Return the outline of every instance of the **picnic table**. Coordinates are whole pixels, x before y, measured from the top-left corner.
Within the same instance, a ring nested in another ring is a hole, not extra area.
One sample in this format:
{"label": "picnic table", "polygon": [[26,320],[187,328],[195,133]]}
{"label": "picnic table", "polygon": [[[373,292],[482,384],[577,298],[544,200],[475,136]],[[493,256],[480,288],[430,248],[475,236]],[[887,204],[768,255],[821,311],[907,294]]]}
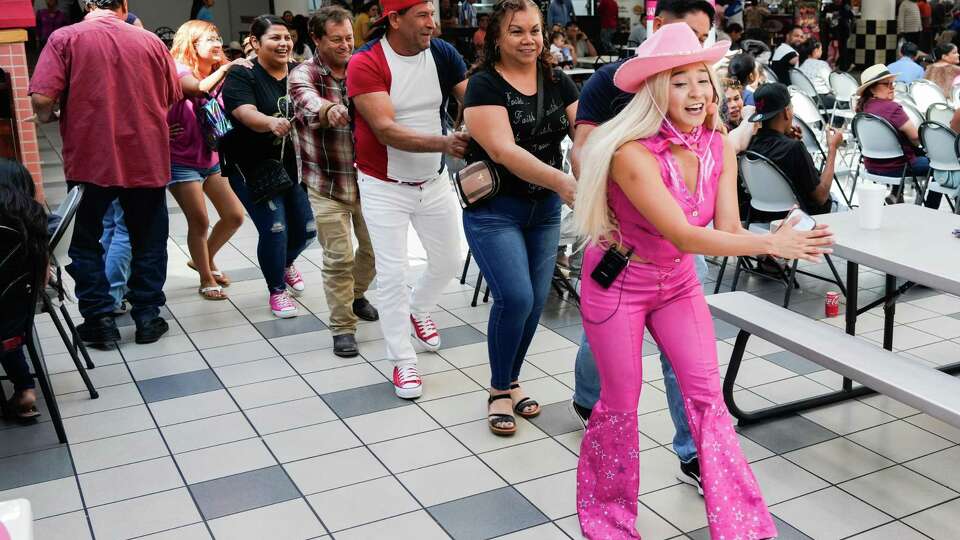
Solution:
{"label": "picnic table", "polygon": [[[883,304],[884,317],[883,348],[892,351],[895,308],[898,297],[916,284],[960,296],[960,240],[950,233],[960,227],[960,215],[909,204],[895,204],[882,207],[882,226],[877,230],[860,229],[858,210],[816,216],[817,222],[828,224],[835,235],[834,255],[847,260],[846,285],[847,291],[846,332],[855,336],[857,315]],[[858,301],[859,268],[860,264],[886,273],[884,296],[860,308]],[[960,371],[960,361],[940,368],[949,373]],[[898,278],[906,282],[898,285]]]}

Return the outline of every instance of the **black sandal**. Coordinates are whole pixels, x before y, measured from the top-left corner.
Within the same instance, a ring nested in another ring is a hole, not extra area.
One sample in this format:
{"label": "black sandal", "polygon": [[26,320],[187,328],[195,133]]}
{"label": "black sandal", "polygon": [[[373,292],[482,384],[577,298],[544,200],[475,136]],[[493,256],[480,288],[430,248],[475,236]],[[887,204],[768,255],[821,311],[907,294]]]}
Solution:
{"label": "black sandal", "polygon": [[[538,402],[529,397],[525,397],[516,403],[513,408],[516,413],[522,417],[527,418],[533,418],[538,416],[541,412],[541,408]],[[519,382],[510,385],[510,390],[520,388]],[[533,412],[527,412],[524,410],[530,407],[535,407]]]}
{"label": "black sandal", "polygon": [[[514,416],[508,414],[492,413],[488,413],[488,424],[489,428],[494,434],[502,436],[509,436],[514,434],[517,429],[516,420]],[[512,397],[508,394],[492,395],[488,398],[488,406],[497,400]],[[514,425],[510,428],[504,428],[498,427],[498,424],[508,422]]]}
{"label": "black sandal", "polygon": [[18,402],[18,396],[16,394],[7,401],[5,409],[6,415],[9,419],[17,421],[21,423],[35,423],[40,415],[40,413],[35,404],[26,406]]}

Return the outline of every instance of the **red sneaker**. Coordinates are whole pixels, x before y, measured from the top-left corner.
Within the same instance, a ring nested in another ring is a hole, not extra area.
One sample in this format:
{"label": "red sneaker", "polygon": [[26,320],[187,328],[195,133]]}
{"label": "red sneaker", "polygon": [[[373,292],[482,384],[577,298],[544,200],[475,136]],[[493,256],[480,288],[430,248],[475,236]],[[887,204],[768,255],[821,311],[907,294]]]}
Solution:
{"label": "red sneaker", "polygon": [[418,341],[429,351],[437,351],[440,347],[440,336],[436,325],[429,314],[419,317],[415,316],[411,314],[410,318],[413,328],[413,334]]}
{"label": "red sneaker", "polygon": [[413,399],[421,397],[422,393],[422,381],[415,363],[410,365],[396,366],[393,369],[393,382],[397,396],[404,399]]}

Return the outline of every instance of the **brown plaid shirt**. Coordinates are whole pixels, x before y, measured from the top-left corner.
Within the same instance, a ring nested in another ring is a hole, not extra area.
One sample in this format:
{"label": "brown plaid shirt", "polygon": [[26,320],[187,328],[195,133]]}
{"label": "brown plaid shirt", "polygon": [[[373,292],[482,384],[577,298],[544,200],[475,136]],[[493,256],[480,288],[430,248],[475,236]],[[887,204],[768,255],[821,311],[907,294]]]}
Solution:
{"label": "brown plaid shirt", "polygon": [[288,78],[289,93],[295,108],[296,153],[302,181],[321,194],[334,200],[348,204],[356,203],[358,195],[356,170],[354,166],[354,145],[350,127],[335,128],[328,127],[327,110],[335,104],[349,105],[346,89],[346,81],[336,79],[328,67],[323,64],[318,55],[312,59],[302,63],[290,71]]}

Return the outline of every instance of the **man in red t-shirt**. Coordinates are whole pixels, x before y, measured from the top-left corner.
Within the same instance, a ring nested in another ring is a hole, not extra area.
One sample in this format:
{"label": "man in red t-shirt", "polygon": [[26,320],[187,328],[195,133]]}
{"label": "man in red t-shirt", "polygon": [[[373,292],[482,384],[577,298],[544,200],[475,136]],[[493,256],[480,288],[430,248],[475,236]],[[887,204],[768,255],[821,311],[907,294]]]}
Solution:
{"label": "man in red t-shirt", "polygon": [[614,50],[613,37],[616,32],[618,25],[618,19],[619,7],[616,0],[600,0],[597,10],[599,17],[601,35],[600,33],[601,45],[604,51],[608,53]]}
{"label": "man in red t-shirt", "polygon": [[155,343],[169,328],[158,311],[165,302],[163,288],[166,278],[168,222],[165,189],[170,177],[170,154],[167,109],[183,97],[173,60],[163,44],[154,34],[124,22],[128,13],[126,0],[87,0],[91,10],[82,22],[54,31],[41,53],[29,89],[37,119],[46,122],[56,119],[55,110],[59,106],[65,175],[69,186],[84,186],[84,193],[75,217],[76,222],[69,255],[73,262],[66,268],[75,281],[83,323],[77,327],[83,341],[104,344],[121,339],[112,315],[115,302],[109,292],[100,242],[106,209],[118,198],[126,218],[132,250],[128,298],[136,328],[136,343]]}

